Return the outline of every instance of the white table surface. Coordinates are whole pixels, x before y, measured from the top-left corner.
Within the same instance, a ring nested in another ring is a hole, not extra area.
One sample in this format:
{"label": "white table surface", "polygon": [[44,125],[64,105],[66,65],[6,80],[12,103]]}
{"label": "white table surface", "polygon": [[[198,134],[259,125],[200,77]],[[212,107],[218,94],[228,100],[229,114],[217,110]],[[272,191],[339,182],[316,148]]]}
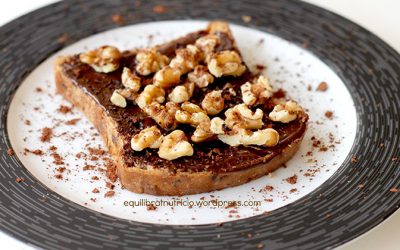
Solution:
{"label": "white table surface", "polygon": [[[399,52],[400,52],[400,16],[399,12],[400,8],[400,0],[395,0],[306,0],[306,1],[323,7],[339,14],[363,26],[379,36]],[[392,250],[396,250],[400,249],[400,211],[397,212],[372,230],[350,242],[338,248],[338,250],[366,250],[371,249]],[[33,10],[51,3],[56,2],[55,0],[13,0],[2,4],[2,8],[0,8],[0,26],[16,18]],[[1,249],[32,249],[32,247],[16,240],[0,232],[0,237]]]}

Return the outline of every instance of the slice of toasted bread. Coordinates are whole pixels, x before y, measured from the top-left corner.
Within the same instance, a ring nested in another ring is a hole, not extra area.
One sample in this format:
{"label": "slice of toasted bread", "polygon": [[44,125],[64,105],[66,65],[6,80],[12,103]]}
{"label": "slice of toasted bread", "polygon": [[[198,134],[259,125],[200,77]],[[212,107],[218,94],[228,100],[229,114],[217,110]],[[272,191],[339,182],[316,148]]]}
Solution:
{"label": "slice of toasted bread", "polygon": [[[264,116],[266,127],[271,127],[279,133],[280,138],[278,144],[272,147],[248,146],[230,146],[218,140],[208,141],[199,144],[193,143],[194,154],[173,160],[168,160],[158,157],[156,149],[148,149],[138,152],[132,150],[130,141],[133,136],[145,128],[150,126],[157,125],[154,120],[133,103],[129,103],[124,109],[116,106],[109,100],[115,89],[123,88],[121,81],[122,68],[127,67],[134,70],[137,50],[123,52],[120,67],[111,73],[99,73],[87,64],[81,62],[78,55],[58,58],[55,64],[55,76],[57,92],[61,94],[75,106],[81,109],[98,130],[107,146],[115,162],[117,174],[123,186],[132,192],[160,195],[181,195],[201,193],[239,185],[260,177],[275,170],[292,157],[298,149],[306,130],[308,115],[303,112],[299,113],[294,121],[287,123],[272,122]],[[176,49],[194,43],[198,38],[211,34],[218,36],[221,41],[215,51],[234,50],[240,54],[228,25],[223,22],[211,22],[206,30],[191,33],[179,39],[154,47],[161,53],[171,58],[175,56]],[[200,103],[206,93],[218,89],[223,90],[225,101],[225,110],[235,105],[243,102],[240,93],[240,86],[255,77],[248,69],[239,77],[219,77],[204,90],[195,89],[192,102]],[[274,102],[269,101],[259,106],[266,114],[272,110]],[[141,77],[142,86],[151,83],[153,75]],[[182,130],[189,133],[194,132],[183,125]],[[231,86],[232,90],[224,89],[227,85]]]}

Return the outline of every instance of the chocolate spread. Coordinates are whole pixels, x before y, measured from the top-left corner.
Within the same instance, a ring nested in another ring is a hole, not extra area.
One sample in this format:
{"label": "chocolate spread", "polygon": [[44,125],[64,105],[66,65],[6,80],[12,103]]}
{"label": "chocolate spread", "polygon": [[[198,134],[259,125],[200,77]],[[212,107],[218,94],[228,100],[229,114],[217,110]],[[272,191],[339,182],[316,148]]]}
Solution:
{"label": "chocolate spread", "polygon": [[[135,70],[135,57],[136,51],[125,51],[119,69],[111,73],[105,74],[96,72],[88,65],[80,62],[79,55],[73,56],[71,60],[64,63],[63,70],[73,83],[83,90],[97,102],[117,124],[118,133],[125,139],[123,153],[124,161],[128,167],[140,167],[145,168],[149,166],[167,169],[174,172],[179,171],[187,171],[191,172],[208,171],[219,173],[241,170],[267,162],[274,157],[282,153],[282,150],[295,140],[301,138],[305,132],[308,116],[305,114],[289,124],[274,123],[267,119],[267,115],[273,108],[273,103],[267,103],[259,106],[264,112],[264,128],[271,127],[278,131],[280,138],[278,145],[273,147],[241,146],[233,147],[225,144],[218,140],[207,141],[200,144],[193,144],[194,155],[190,157],[184,157],[171,161],[158,157],[157,149],[146,149],[140,152],[133,151],[130,146],[130,138],[145,128],[156,124],[154,120],[146,115],[138,106],[131,102],[124,108],[114,106],[110,101],[110,97],[115,89],[123,88],[121,81],[122,68],[126,67]],[[222,92],[225,99],[225,110],[242,102],[240,91],[240,86],[255,76],[247,70],[242,76],[236,78],[230,77],[218,78],[204,91],[196,87],[191,102],[199,104],[206,93],[218,89],[222,89],[229,82],[237,93],[234,97],[227,89]],[[176,49],[195,42],[197,38],[207,34],[207,31],[198,31],[184,37],[157,47],[157,50],[171,58],[175,56]],[[237,50],[232,40],[224,33],[217,33],[222,43],[216,49],[217,51],[226,50]],[[179,124],[177,128],[183,130],[189,137],[195,129],[187,125]],[[142,78],[142,85],[151,84],[153,75]],[[180,81],[185,82],[185,75]]]}

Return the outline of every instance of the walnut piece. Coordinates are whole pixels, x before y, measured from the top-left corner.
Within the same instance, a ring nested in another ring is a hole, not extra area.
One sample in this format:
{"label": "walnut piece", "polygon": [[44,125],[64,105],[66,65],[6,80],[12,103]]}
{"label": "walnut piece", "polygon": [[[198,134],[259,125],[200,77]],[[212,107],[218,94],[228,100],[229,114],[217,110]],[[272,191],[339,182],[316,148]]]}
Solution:
{"label": "walnut piece", "polygon": [[194,69],[194,71],[189,73],[188,76],[189,81],[193,82],[200,88],[204,88],[206,87],[214,81],[214,77],[209,73],[206,66],[201,65],[197,65]]}
{"label": "walnut piece", "polygon": [[279,141],[279,135],[277,131],[271,128],[267,128],[262,130],[258,130],[254,132],[241,128],[233,130],[230,134],[222,134],[218,135],[218,139],[227,144],[231,146],[246,145],[254,145],[271,147],[276,145]]}
{"label": "walnut piece", "polygon": [[143,109],[146,114],[147,114],[155,120],[159,126],[167,130],[171,130],[175,128],[177,124],[175,117],[176,114],[179,109],[178,105],[172,102],[167,102],[165,106],[160,104],[156,102],[154,102],[147,106]]}
{"label": "walnut piece", "polygon": [[156,72],[165,66],[169,64],[169,59],[167,56],[163,55],[154,49],[150,49],[146,50],[143,50],[139,52],[136,56],[137,65],[136,66],[136,71],[141,75],[146,76]]}
{"label": "walnut piece", "polygon": [[95,50],[89,51],[85,53],[79,55],[80,61],[89,65],[97,72],[103,73],[107,73],[112,72],[119,68],[121,57],[122,56],[119,50],[112,46],[102,46]]}
{"label": "walnut piece", "polygon": [[135,101],[138,96],[138,94],[135,90],[127,88],[123,89],[119,89],[115,90],[115,91],[126,99],[128,100]]}
{"label": "walnut piece", "polygon": [[134,135],[131,140],[131,148],[135,151],[141,151],[146,148],[159,148],[161,144],[163,137],[160,131],[156,126],[152,126],[144,129],[138,134]]}
{"label": "walnut piece", "polygon": [[186,102],[181,105],[182,110],[178,110],[175,115],[175,119],[180,123],[185,124],[189,124],[195,127],[196,127],[201,123],[210,121],[210,119],[204,110],[203,110],[197,105],[192,103]]}
{"label": "walnut piece", "polygon": [[222,96],[222,91],[220,90],[215,90],[206,94],[201,104],[202,108],[210,115],[215,115],[221,112],[224,108],[224,99]]}
{"label": "walnut piece", "polygon": [[184,74],[194,69],[203,58],[203,54],[200,49],[193,45],[187,45],[186,48],[177,49],[175,58],[172,59],[169,65],[171,67],[177,69],[182,73],[180,74]]}
{"label": "walnut piece", "polygon": [[216,135],[211,131],[211,124],[209,119],[199,123],[196,128],[196,129],[191,137],[191,140],[196,143],[202,142]]}
{"label": "walnut piece", "polygon": [[226,126],[231,129],[237,128],[252,129],[259,129],[262,127],[263,123],[262,119],[263,117],[263,111],[260,109],[258,109],[254,112],[248,108],[248,106],[244,104],[239,104],[227,110],[225,113],[226,118],[225,121]]}
{"label": "walnut piece", "polygon": [[189,100],[191,97],[193,93],[194,89],[194,83],[190,82],[186,83],[184,85],[176,86],[168,96],[169,100],[177,104],[182,103]]}
{"label": "walnut piece", "polygon": [[210,125],[210,129],[213,134],[224,134],[224,124],[225,124],[224,120],[218,117],[214,117],[216,118],[211,119]]}
{"label": "walnut piece", "polygon": [[241,75],[245,72],[246,68],[242,63],[241,59],[239,55],[236,51],[232,51],[226,50],[225,51],[221,51],[216,53],[211,56],[211,58],[208,63],[208,68],[211,74],[212,74],[217,77],[226,76],[234,76],[236,77]]}
{"label": "walnut piece", "polygon": [[253,83],[247,82],[241,86],[242,98],[244,103],[250,106],[265,103],[265,101],[272,97],[273,93],[273,90],[267,78],[261,75],[261,77],[260,75],[255,83]]}
{"label": "walnut piece", "polygon": [[141,82],[139,77],[133,74],[131,70],[129,68],[125,67],[124,66],[123,72],[121,76],[121,80],[124,87],[129,89],[133,91],[134,92],[138,92],[141,86]]}
{"label": "walnut piece", "polygon": [[168,160],[172,160],[185,156],[192,156],[193,154],[193,149],[192,145],[188,142],[187,138],[183,131],[179,130],[175,130],[166,136],[165,136],[159,148],[158,154],[160,158],[162,158]]}
{"label": "walnut piece", "polygon": [[116,106],[124,108],[128,105],[127,104],[125,97],[120,94],[118,90],[114,90],[114,91],[110,99],[111,102]]}
{"label": "walnut piece", "polygon": [[288,101],[285,103],[276,105],[272,111],[269,115],[269,117],[272,121],[284,123],[288,123],[296,119],[298,114],[298,113],[303,112],[303,110],[296,102],[292,101]]}
{"label": "walnut piece", "polygon": [[154,75],[154,85],[159,86],[163,88],[168,88],[176,85],[179,84],[180,79],[181,75],[181,71],[179,69],[173,68],[169,66],[165,66]]}
{"label": "walnut piece", "polygon": [[143,110],[144,108],[154,102],[161,103],[165,102],[165,91],[160,87],[150,84],[149,86],[148,84],[135,100],[137,105]]}
{"label": "walnut piece", "polygon": [[196,40],[195,45],[202,50],[204,54],[208,55],[212,53],[217,45],[220,43],[220,40],[218,36],[214,35],[206,35],[208,36],[204,36]]}

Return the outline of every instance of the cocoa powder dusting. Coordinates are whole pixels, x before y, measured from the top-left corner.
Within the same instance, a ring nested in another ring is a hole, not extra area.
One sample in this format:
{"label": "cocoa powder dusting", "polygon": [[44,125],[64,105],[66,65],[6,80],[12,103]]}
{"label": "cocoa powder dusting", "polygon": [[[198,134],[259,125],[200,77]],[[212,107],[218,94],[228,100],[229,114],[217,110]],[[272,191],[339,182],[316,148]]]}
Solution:
{"label": "cocoa powder dusting", "polygon": [[51,128],[47,127],[46,127],[42,129],[42,133],[40,138],[41,142],[49,142],[52,136],[53,132]]}

